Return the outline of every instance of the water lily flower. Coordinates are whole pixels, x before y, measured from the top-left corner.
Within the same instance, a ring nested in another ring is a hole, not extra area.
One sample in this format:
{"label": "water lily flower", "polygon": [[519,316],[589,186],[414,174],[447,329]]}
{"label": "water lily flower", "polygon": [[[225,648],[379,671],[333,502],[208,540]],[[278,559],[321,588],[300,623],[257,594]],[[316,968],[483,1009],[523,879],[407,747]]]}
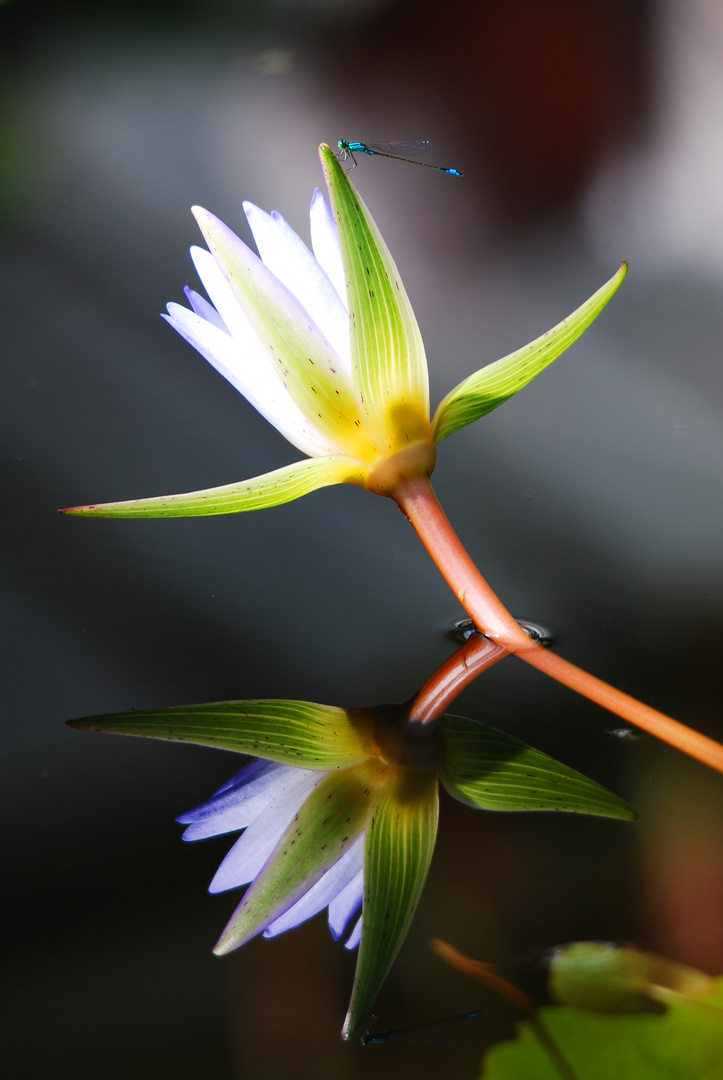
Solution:
{"label": "water lily flower", "polygon": [[333,937],[346,939],[346,948],[359,948],[355,983],[343,1033],[349,1039],[360,1029],[406,935],[429,869],[436,837],[440,783],[452,796],[473,808],[502,811],[568,811],[626,819],[637,816],[630,806],[592,781],[501,731],[462,717],[445,714],[427,738],[407,730],[408,706],[352,710],[305,702],[268,700],[227,702],[87,718],[70,723],[74,728],[188,742],[257,756],[206,802],[177,819],[186,825],[186,841],[245,829],[224,860],[211,883],[210,892],[221,892],[250,883],[214,950],[223,955],[261,933],[269,937],[290,929],[326,908]]}
{"label": "water lily flower", "polygon": [[312,199],[310,215],[312,252],[277,212],[268,214],[249,202],[243,205],[261,257],[212,214],[198,206],[193,210],[209,249],[191,248],[194,264],[211,302],[187,288],[190,309],[171,302],[165,319],[249,400],[307,459],[243,482],[185,494],[69,508],[65,513],[111,517],[159,517],[220,514],[277,506],[323,486],[347,482],[395,498],[402,482],[412,476],[428,477],[435,466],[436,443],[497,407],[524,386],[575,341],[600,312],[625,278],[626,265],[569,317],[531,343],[468,377],[445,397],[430,420],[427,362],[419,328],[395,263],[370,214],[332,150],[323,144],[320,153],[332,207],[317,188]]}

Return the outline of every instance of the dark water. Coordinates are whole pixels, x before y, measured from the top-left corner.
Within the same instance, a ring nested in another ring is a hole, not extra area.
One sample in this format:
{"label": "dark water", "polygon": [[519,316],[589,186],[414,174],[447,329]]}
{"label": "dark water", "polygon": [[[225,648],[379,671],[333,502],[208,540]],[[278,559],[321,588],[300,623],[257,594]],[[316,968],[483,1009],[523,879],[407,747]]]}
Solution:
{"label": "dark water", "polygon": [[[648,739],[610,738],[616,720],[510,658],[467,690],[455,709],[510,731],[609,785],[642,811],[637,826],[572,817],[478,814],[445,800],[433,869],[410,936],[375,1007],[384,1031],[482,1007],[481,1020],[456,1027],[453,1046],[344,1046],[339,1039],[355,961],[333,942],[321,918],[275,941],[256,941],[223,961],[210,954],[235,900],[204,893],[228,841],[182,847],[173,817],[204,798],[239,767],[229,754],[70,732],[65,719],[99,712],[238,697],[291,697],[349,706],[407,699],[453,649],[446,630],[463,614],[395,506],[353,488],[331,488],[270,512],[203,520],[118,522],[60,519],[60,505],[181,491],[230,482],[294,461],[298,454],[157,317],[195,276],[186,249],[199,239],[187,207],[203,203],[246,236],[241,198],[278,210],[306,237],[308,201],[321,178],[314,149],[320,139],[429,137],[439,159],[460,165],[460,182],[388,161],[362,160],[353,176],[391,246],[419,316],[430,362],[433,405],[460,378],[554,325],[629,258],[632,274],[597,325],[518,399],[441,445],[435,487],[461,538],[512,612],[552,630],[560,653],[696,728],[721,736],[721,380],[723,208],[679,119],[720,100],[707,34],[691,31],[688,43],[707,82],[688,98],[667,10],[618,26],[604,58],[613,66],[635,49],[670,77],[633,88],[592,149],[567,139],[569,190],[540,166],[539,183],[499,184],[513,166],[459,69],[461,103],[438,93],[425,59],[395,67],[385,50],[359,65],[364,28],[309,6],[306,19],[280,5],[209,10],[201,25],[189,9],[131,5],[102,26],[71,4],[57,22],[50,6],[5,4],[3,99],[11,123],[4,154],[2,437],[0,467],[3,501],[3,845],[7,934],[2,1051],[16,1077],[261,1078],[474,1075],[483,1045],[512,1032],[512,1011],[442,965],[427,945],[437,935],[480,959],[520,961],[520,979],[536,987],[525,961],[553,943],[583,937],[631,940],[711,971],[723,971],[722,781]],[[443,72],[451,43],[441,35],[436,63]],[[389,11],[388,54],[399,32]]]}

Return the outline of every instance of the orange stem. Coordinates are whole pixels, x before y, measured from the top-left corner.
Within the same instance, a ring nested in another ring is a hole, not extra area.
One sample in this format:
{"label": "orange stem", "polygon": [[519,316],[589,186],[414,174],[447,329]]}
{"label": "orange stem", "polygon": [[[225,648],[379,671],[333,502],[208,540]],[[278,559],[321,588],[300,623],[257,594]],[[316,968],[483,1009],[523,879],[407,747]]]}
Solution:
{"label": "orange stem", "polygon": [[520,1011],[529,1018],[534,1016],[537,1008],[533,1000],[515,985],[496,972],[496,965],[488,962],[475,960],[467,956],[458,949],[442,939],[434,938],[430,942],[431,949],[445,962],[460,972],[478,980],[508,1000]]}
{"label": "orange stem", "polygon": [[464,688],[484,671],[508,654],[506,649],[478,633],[473,633],[467,642],[430,677],[415,697],[409,715],[409,722],[412,727],[430,725],[440,717]]}
{"label": "orange stem", "polygon": [[395,490],[394,497],[400,508],[410,521],[440,571],[462,605],[485,636],[502,645],[510,652],[532,648],[533,642],[517,623],[482,576],[456,535],[436,497],[428,477],[416,476],[402,481]]}
{"label": "orange stem", "polygon": [[585,671],[558,655],[545,649],[525,653],[522,659],[573,690],[692,757],[723,773],[723,745],[630,696]]}
{"label": "orange stem", "polygon": [[[395,491],[394,498],[411,523],[445,579],[476,625],[486,637],[573,690],[694,758],[723,773],[723,746],[711,739],[620,691],[538,644],[525,633],[507,610],[478,570],[459,540],[438,501],[428,477],[418,476],[402,480]],[[418,701],[430,684],[426,684],[413,705],[413,716],[418,720],[432,719],[440,714],[433,704],[434,688],[428,693],[429,707],[425,697]],[[445,693],[442,667],[437,691],[442,699]],[[482,665],[476,670],[478,675],[488,665]]]}

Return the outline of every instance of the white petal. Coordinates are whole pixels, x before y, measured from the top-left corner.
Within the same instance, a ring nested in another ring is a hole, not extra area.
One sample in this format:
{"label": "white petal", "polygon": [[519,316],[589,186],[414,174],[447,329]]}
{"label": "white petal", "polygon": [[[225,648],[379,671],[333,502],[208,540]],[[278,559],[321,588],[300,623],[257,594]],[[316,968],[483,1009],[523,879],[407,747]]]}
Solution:
{"label": "white petal", "polygon": [[301,899],[267,927],[264,933],[264,937],[273,937],[297,926],[328,906],[361,873],[364,854],[364,834],[363,832],[344,854],[307,892]]}
{"label": "white petal", "polygon": [[295,776],[282,792],[276,794],[267,804],[264,810],[248,828],[232,848],[220,866],[209,887],[211,893],[221,892],[247,883],[253,879],[265,863],[281,836],[313,789],[328,774],[310,770],[294,769]]}
{"label": "white petal", "polygon": [[193,841],[244,828],[250,825],[273,799],[278,797],[296,777],[298,771],[295,767],[259,759],[244,768],[206,802],[178,817],[177,822],[190,826],[183,833],[184,841]]}
{"label": "white petal", "polygon": [[224,332],[228,333],[227,327],[214,307],[203,297],[195,291],[186,286],[184,291],[193,311],[200,316]]}
{"label": "white petal", "polygon": [[[196,270],[212,303],[230,334],[241,342],[249,341],[253,348],[260,347],[260,343],[254,330],[212,254],[208,251],[197,246],[191,246],[190,253]],[[260,365],[279,381],[275,367],[267,353],[264,349],[259,358]]]}
{"label": "white petal", "polygon": [[283,283],[302,305],[337,353],[348,371],[351,369],[349,320],[347,312],[336,289],[319,263],[281,215],[276,212],[269,215],[250,202],[244,202],[243,206],[260,255],[264,263],[277,279]]}
{"label": "white petal", "polygon": [[363,898],[363,867],[329,905],[329,926],[334,939],[337,940],[342,937],[350,921],[361,907]]}
{"label": "white petal", "polygon": [[348,950],[353,950],[359,945],[362,932],[362,917],[360,916],[352,932],[344,946]]}
{"label": "white petal", "polygon": [[328,204],[321,190],[316,188],[313,195],[310,210],[310,228],[312,245],[315,257],[326,273],[346,308],[347,304],[347,290],[337,226]]}
{"label": "white petal", "polygon": [[273,371],[265,371],[259,353],[266,353],[255,335],[243,342],[221,330],[195,313],[175,303],[168,303],[168,314],[161,316],[247,399],[252,406],[290,442],[305,454],[312,457],[327,456],[338,453],[338,449],[329,445],[298,408]]}
{"label": "white petal", "polygon": [[[359,411],[360,405],[351,377],[337,353],[297,298],[251,249],[223,222],[201,207],[193,207],[193,212],[217,264],[264,346],[281,382],[309,421],[343,454],[352,450],[353,456],[376,457],[376,449],[363,426]],[[220,312],[227,322],[225,310]]]}
{"label": "white petal", "polygon": [[[244,368],[246,381],[251,380],[258,391],[268,394],[274,400],[281,391],[284,397],[288,397],[275,365],[228,283],[223,272],[210,252],[197,246],[191,246],[190,253],[197,272],[215,308],[232,338],[236,341],[239,348],[239,357],[237,364]],[[244,244],[239,238],[234,237],[235,243]]]}

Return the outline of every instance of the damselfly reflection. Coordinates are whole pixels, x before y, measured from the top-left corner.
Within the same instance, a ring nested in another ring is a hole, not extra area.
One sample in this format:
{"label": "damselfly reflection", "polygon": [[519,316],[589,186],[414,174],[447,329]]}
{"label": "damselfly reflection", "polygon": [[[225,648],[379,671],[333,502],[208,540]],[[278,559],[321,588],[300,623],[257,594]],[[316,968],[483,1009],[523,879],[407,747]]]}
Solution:
{"label": "damselfly reflection", "polygon": [[343,160],[351,159],[353,169],[357,164],[354,153],[366,154],[370,156],[380,156],[436,170],[446,174],[461,177],[463,173],[458,169],[433,165],[412,159],[427,153],[432,149],[432,144],[428,140],[414,141],[404,141],[388,143],[366,143],[358,141],[349,141],[341,139],[337,145]]}
{"label": "damselfly reflection", "polygon": [[377,1018],[373,1016],[367,1030],[361,1035],[361,1042],[363,1046],[374,1044],[399,1043],[423,1043],[431,1045],[449,1045],[453,1040],[452,1033],[438,1030],[440,1025],[459,1020],[478,1018],[481,1014],[481,1010],[474,1010],[469,1012],[452,1016],[403,1029],[396,1029],[384,1032],[376,1031]]}

